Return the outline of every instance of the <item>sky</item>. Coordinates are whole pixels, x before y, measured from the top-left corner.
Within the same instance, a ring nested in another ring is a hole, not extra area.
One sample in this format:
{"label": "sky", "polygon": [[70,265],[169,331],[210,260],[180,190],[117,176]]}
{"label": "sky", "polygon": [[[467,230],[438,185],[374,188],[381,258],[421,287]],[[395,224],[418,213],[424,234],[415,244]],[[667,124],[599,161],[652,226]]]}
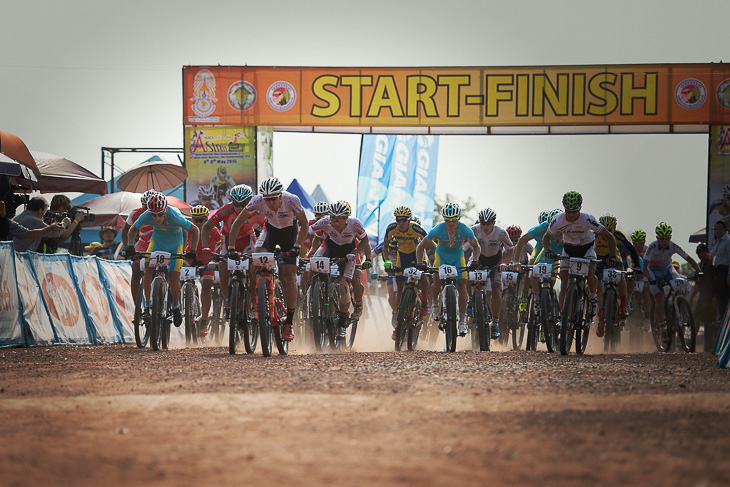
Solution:
{"label": "sky", "polygon": [[[0,129],[20,136],[31,150],[62,155],[101,175],[101,147],[183,147],[182,66],[187,65],[337,66],[498,66],[718,62],[727,54],[727,21],[730,3],[706,0],[692,5],[676,1],[461,1],[289,1],[148,1],[67,0],[63,2],[0,0],[4,20],[0,37]],[[625,233],[643,227],[651,237],[657,222],[666,221],[674,227],[674,240],[694,255],[688,236],[705,225],[708,147],[706,135],[441,136],[436,193],[464,201],[470,196],[480,208],[493,207],[501,225],[518,224],[525,230],[535,225],[539,211],[559,207],[563,192],[576,189],[584,195],[584,211],[596,215],[614,213]],[[274,133],[274,173],[286,185],[296,177],[309,192],[319,183],[330,197],[355,202],[360,135]],[[129,169],[151,155],[117,155],[117,171]]]}

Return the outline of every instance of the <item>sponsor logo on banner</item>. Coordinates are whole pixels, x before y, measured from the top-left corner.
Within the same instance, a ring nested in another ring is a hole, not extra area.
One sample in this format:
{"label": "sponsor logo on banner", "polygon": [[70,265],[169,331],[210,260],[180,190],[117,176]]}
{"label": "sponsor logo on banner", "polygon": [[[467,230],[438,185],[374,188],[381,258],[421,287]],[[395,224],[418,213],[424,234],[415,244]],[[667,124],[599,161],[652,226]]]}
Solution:
{"label": "sponsor logo on banner", "polygon": [[81,283],[81,289],[90,312],[95,318],[101,319],[105,319],[107,314],[107,310],[103,303],[102,299],[106,299],[106,295],[104,291],[98,283],[98,276],[90,277],[92,276],[85,275]]}
{"label": "sponsor logo on banner", "polygon": [[201,69],[195,76],[193,82],[193,94],[189,101],[193,102],[191,107],[193,112],[198,117],[189,117],[190,121],[205,121],[206,118],[210,121],[217,121],[217,117],[209,117],[215,111],[216,105],[213,103],[218,101],[216,97],[216,81],[214,76],[210,70],[206,69]]}
{"label": "sponsor logo on banner", "polygon": [[730,156],[730,126],[723,126],[719,128],[719,131],[715,145],[716,152],[714,153],[718,156]]}
{"label": "sponsor logo on banner", "polygon": [[51,272],[47,272],[41,284],[41,288],[49,310],[54,320],[66,327],[74,327],[78,321],[80,312],[77,298],[75,290],[63,276]]}
{"label": "sponsor logo on banner", "polygon": [[692,78],[688,78],[678,84],[675,90],[675,98],[679,105],[686,109],[696,109],[703,105],[707,96],[707,91],[705,85],[700,80]]}
{"label": "sponsor logo on banner", "polygon": [[231,85],[228,90],[227,97],[229,105],[233,108],[240,111],[245,111],[253,107],[257,99],[257,93],[255,87],[250,83],[246,81],[238,81]]}
{"label": "sponsor logo on banner", "polygon": [[716,91],[716,96],[719,103],[726,109],[730,109],[730,78],[729,78],[722,81],[719,85]]}
{"label": "sponsor logo on banner", "polygon": [[279,81],[274,83],[268,88],[267,95],[267,101],[270,107],[275,110],[281,112],[287,111],[295,104],[296,98],[296,92],[293,86],[289,83],[285,81]]}
{"label": "sponsor logo on banner", "polygon": [[116,276],[114,280],[115,285],[114,288],[114,300],[117,305],[125,314],[127,318],[131,321],[134,311],[134,304],[132,300],[129,281],[121,276]]}

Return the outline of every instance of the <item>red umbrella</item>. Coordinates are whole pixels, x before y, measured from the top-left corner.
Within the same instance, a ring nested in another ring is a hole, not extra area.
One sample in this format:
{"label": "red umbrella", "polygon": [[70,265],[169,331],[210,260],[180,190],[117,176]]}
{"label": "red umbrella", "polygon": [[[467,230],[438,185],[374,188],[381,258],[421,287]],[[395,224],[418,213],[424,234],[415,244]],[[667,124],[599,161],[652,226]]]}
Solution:
{"label": "red umbrella", "polygon": [[8,132],[0,131],[0,152],[9,158],[27,167],[34,173],[36,177],[40,177],[41,175],[35,161],[26,146],[20,138]]}
{"label": "red umbrella", "polygon": [[118,188],[127,191],[138,192],[142,192],[152,189],[160,191],[176,187],[186,179],[188,175],[187,170],[181,166],[164,160],[155,160],[145,162],[129,170],[118,179],[116,184]]}
{"label": "red umbrella", "polygon": [[102,195],[107,193],[107,182],[97,176],[85,168],[63,157],[42,152],[32,151],[31,153],[42,175],[34,182],[18,177],[16,183],[24,185],[42,193],[75,192],[98,194]]}
{"label": "red umbrella", "polygon": [[[121,227],[131,211],[141,206],[140,199],[141,193],[119,192],[104,195],[87,201],[81,204],[79,208],[88,208],[90,213],[95,215],[93,226],[105,226]],[[166,196],[169,205],[173,206],[181,210],[184,215],[188,216],[191,206],[176,197],[170,196]],[[87,226],[92,226],[91,223]]]}

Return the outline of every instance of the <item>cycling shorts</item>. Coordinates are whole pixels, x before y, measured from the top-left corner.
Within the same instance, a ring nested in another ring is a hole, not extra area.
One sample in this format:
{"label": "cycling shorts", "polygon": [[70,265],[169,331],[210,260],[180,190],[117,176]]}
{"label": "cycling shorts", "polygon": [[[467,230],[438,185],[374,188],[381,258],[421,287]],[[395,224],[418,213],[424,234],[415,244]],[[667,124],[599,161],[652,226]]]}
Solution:
{"label": "cycling shorts", "polygon": [[[444,255],[440,254],[437,249],[434,258],[434,267],[438,267],[442,265],[451,265],[457,267],[465,267],[465,259],[463,254],[449,255]],[[467,279],[467,274],[465,270],[457,274],[457,279]]]}
{"label": "cycling shorts", "polygon": [[[147,252],[160,251],[179,254],[183,253],[183,245],[182,240],[177,247],[173,249],[164,247],[163,245],[157,245],[154,240],[150,240],[147,250]],[[168,265],[168,272],[181,272],[184,263],[182,258],[171,258],[170,262]]]}
{"label": "cycling shorts", "polygon": [[[269,252],[274,252],[277,245],[283,252],[287,252],[293,248],[297,238],[298,229],[296,225],[292,225],[288,227],[280,228],[273,227],[267,220],[265,227],[256,243],[256,247],[260,247]],[[282,264],[296,265],[298,256],[289,257],[288,255],[282,258]]]}
{"label": "cycling shorts", "polygon": [[[404,268],[412,267],[416,267],[416,252],[402,252],[398,251],[397,253],[395,267]],[[398,282],[402,282],[408,279],[402,275],[402,271],[398,271],[395,275],[395,280]]]}

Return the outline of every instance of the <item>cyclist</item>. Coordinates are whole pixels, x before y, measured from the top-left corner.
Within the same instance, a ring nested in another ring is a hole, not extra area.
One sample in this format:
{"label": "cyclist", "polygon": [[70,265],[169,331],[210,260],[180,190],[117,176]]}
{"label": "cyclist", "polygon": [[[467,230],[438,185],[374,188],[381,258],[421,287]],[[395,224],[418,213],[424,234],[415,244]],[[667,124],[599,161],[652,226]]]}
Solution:
{"label": "cyclist", "polygon": [[[283,285],[287,314],[284,329],[284,340],[289,341],[293,340],[292,322],[297,298],[296,275],[296,263],[301,251],[302,244],[307,235],[309,227],[307,218],[298,196],[283,190],[283,186],[277,177],[272,177],[265,180],[260,184],[259,192],[238,215],[231,226],[230,237],[233,241],[238,237],[239,230],[253,214],[263,214],[267,219],[264,229],[256,243],[255,252],[265,251],[272,252],[278,245],[285,254],[281,268],[281,281]],[[235,250],[229,244],[229,252]]]}
{"label": "cyclist", "polygon": [[[478,223],[471,228],[480,247],[481,253],[473,253],[472,262],[483,268],[492,268],[493,270],[490,276],[492,290],[491,294],[493,317],[491,331],[491,337],[496,338],[500,337],[499,326],[499,319],[502,296],[502,274],[499,267],[503,257],[503,250],[506,250],[508,260],[514,245],[507,232],[503,229],[496,225],[496,212],[489,207],[480,211]],[[467,291],[470,296],[470,287],[467,282]]]}
{"label": "cyclist", "polygon": [[[628,262],[627,257],[631,255],[632,266],[640,275],[642,267],[642,261],[639,255],[633,246],[622,232],[616,229],[617,223],[616,217],[610,214],[605,214],[599,218],[599,223],[606,229],[613,234],[616,241],[617,253],[613,255],[616,262],[615,268],[622,270],[628,268]],[[596,332],[596,337],[602,337],[605,329],[605,323],[601,312],[602,306],[603,281],[602,281],[604,269],[608,267],[606,262],[609,256],[608,242],[600,235],[595,240],[597,259],[601,261],[596,267],[596,274],[598,281],[598,289],[599,306],[598,318],[599,322]],[[618,285],[619,297],[619,315],[624,319],[627,315],[626,311],[627,295],[627,287],[626,280],[622,279]]]}
{"label": "cyclist", "polygon": [[[616,262],[616,243],[614,236],[606,229],[591,215],[581,212],[583,199],[581,194],[576,191],[568,191],[563,197],[562,201],[565,211],[553,217],[547,231],[543,236],[542,241],[543,247],[548,248],[552,237],[558,238],[562,236],[564,242],[562,256],[595,259],[595,239],[597,235],[601,235],[608,241],[609,253],[606,264],[612,267]],[[597,309],[597,279],[595,273],[596,262],[591,262],[590,271],[587,277],[588,285],[590,290],[589,301],[591,308],[591,314],[595,316]],[[559,274],[561,279],[560,302],[563,306],[568,280],[568,262],[561,261]],[[551,250],[545,252],[545,258],[554,259],[557,255]]]}
{"label": "cyclist", "polygon": [[[203,252],[207,254],[210,250],[210,234],[222,223],[222,234],[223,240],[221,248],[221,256],[228,256],[228,248],[232,248],[237,252],[250,252],[254,247],[254,230],[263,228],[266,220],[263,215],[251,215],[244,223],[242,229],[238,233],[237,239],[233,242],[230,237],[231,228],[234,221],[253,197],[253,192],[250,186],[242,184],[232,188],[230,192],[231,202],[224,205],[209,218],[202,227]],[[221,293],[224,299],[226,310],[230,307],[228,301],[228,285],[229,279],[227,262],[221,261],[218,265]],[[254,282],[253,273],[251,273],[250,284]]]}
{"label": "cyclist", "polygon": [[210,211],[220,208],[220,205],[214,200],[215,192],[214,188],[209,185],[203,185],[198,187],[198,199],[192,202],[191,205],[194,206],[201,205],[206,207]]}
{"label": "cyclist", "polygon": [[[384,247],[382,242],[373,249],[372,253],[374,258],[379,255],[380,255],[384,263],[387,260],[391,261],[397,257],[397,246],[394,240],[391,241],[388,247]],[[387,276],[386,283],[388,298],[388,302],[391,307],[392,315],[391,325],[395,328],[396,322],[396,308],[395,304],[396,300],[395,281],[395,277],[391,275]],[[371,273],[371,279],[378,279],[378,273],[373,270]]]}
{"label": "cyclist", "polygon": [[[416,259],[419,269],[425,270],[427,266],[423,264],[424,252],[428,250],[435,250],[434,262],[433,266],[448,265],[459,267],[465,267],[464,249],[464,242],[470,242],[476,256],[481,254],[481,248],[471,228],[460,222],[461,212],[459,205],[454,202],[448,202],[442,209],[442,216],[444,220],[431,230],[426,237],[421,240],[416,249]],[[459,302],[459,336],[466,336],[467,328],[465,321],[467,303],[469,298],[466,287],[467,277],[465,272],[458,272],[457,279]],[[438,274],[434,274],[431,290],[432,313],[435,320],[439,320],[441,316],[441,308],[438,298],[441,288],[441,281]],[[433,243],[436,238],[439,244]]]}
{"label": "cyclist", "polygon": [[[368,236],[360,220],[350,216],[351,212],[350,205],[344,201],[337,201],[329,206],[329,215],[317,221],[309,230],[310,235],[318,235],[324,239],[324,245],[319,246],[315,255],[336,258],[345,258],[349,254],[365,254],[365,260],[362,265],[363,270],[371,268],[372,254]],[[360,317],[363,307],[362,302],[364,287],[359,278],[359,270],[356,274],[356,262],[355,258],[347,263],[340,275],[344,278],[339,281],[340,294],[338,328],[338,336],[343,339],[346,335],[348,312],[350,305],[350,285],[353,285],[354,297],[354,309],[353,316]]]}
{"label": "cyclist", "polygon": [[[396,242],[397,249],[395,266],[391,260],[384,260],[384,269],[391,272],[394,266],[399,268],[416,267],[416,246],[427,234],[420,225],[412,220],[413,215],[411,209],[405,206],[398,206],[393,213],[395,220],[386,229],[383,241],[383,246],[389,246],[392,241]],[[419,283],[422,294],[421,315],[427,314],[428,306],[428,282],[424,275]],[[404,285],[400,284],[396,290],[395,311],[399,307]],[[395,273],[395,283],[404,283],[407,279],[400,270]]]}
{"label": "cyclist", "polygon": [[660,222],[655,229],[657,239],[648,246],[643,261],[643,269],[651,284],[651,291],[655,299],[655,314],[659,330],[663,340],[667,339],[667,332],[664,313],[664,301],[665,297],[663,286],[657,285],[656,280],[669,280],[680,277],[679,273],[672,267],[672,256],[676,253],[686,260],[695,270],[698,276],[702,275],[701,270],[695,260],[691,257],[679,246],[671,240],[672,232],[672,227],[665,222]]}
{"label": "cyclist", "polygon": [[[523,265],[528,264],[531,255],[534,250],[533,246],[528,242],[526,242],[523,247],[520,255],[513,251],[513,260]],[[517,225],[509,225],[506,229],[508,235],[511,241],[516,245],[519,241],[522,235],[522,229]]]}
{"label": "cyclist", "polygon": [[[198,228],[185,218],[178,209],[168,205],[165,194],[157,193],[150,197],[147,203],[147,209],[136,221],[130,229],[128,237],[132,240],[136,237],[138,230],[145,225],[149,225],[153,227],[152,235],[147,249],[150,253],[157,250],[173,253],[182,253],[183,247],[183,230],[191,233],[192,247],[197,247],[200,234]],[[169,274],[168,279],[172,300],[172,307],[175,327],[179,327],[182,322],[182,315],[180,309],[180,293],[181,289],[180,272],[183,263],[182,259],[172,258],[168,267]],[[145,317],[150,315],[151,302],[150,297],[152,279],[154,272],[144,272],[144,292],[146,300]],[[193,249],[186,253],[185,258],[192,261],[197,261],[197,255]]]}
{"label": "cyclist", "polygon": [[[142,194],[140,199],[141,207],[135,209],[130,212],[122,230],[122,242],[124,249],[124,256],[128,258],[134,255],[134,251],[143,252],[147,249],[152,233],[153,227],[149,225],[145,225],[139,230],[138,235],[139,238],[135,245],[134,240],[129,240],[129,232],[131,227],[137,220],[147,209],[147,203],[150,197],[157,193],[153,188]],[[139,267],[139,259],[133,259],[132,265],[131,288],[133,298],[136,299],[137,294],[144,270]]]}
{"label": "cyclist", "polygon": [[[204,270],[200,278],[201,290],[201,308],[200,335],[204,338],[208,333],[208,320],[212,297],[211,292],[214,281],[215,271],[211,270]],[[209,209],[202,205],[195,205],[190,212],[193,223],[201,232],[204,225],[208,220]],[[218,250],[222,242],[222,235],[218,227],[213,227],[208,234],[208,242],[213,250]],[[210,259],[209,252],[203,250],[203,244],[202,239],[197,244],[196,253],[200,255],[200,265],[207,265]],[[192,234],[188,233],[186,252],[192,250]],[[193,261],[192,265],[196,265]]]}

